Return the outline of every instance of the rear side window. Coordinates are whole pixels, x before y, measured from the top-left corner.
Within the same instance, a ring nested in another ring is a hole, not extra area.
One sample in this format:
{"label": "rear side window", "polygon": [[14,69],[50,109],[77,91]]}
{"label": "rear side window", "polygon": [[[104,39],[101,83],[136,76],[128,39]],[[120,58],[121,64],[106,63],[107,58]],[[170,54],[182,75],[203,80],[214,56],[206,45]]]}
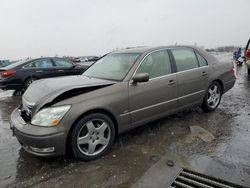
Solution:
{"label": "rear side window", "polygon": [[30,68],[35,67],[34,62],[33,62],[31,63],[30,63],[24,66],[26,68]]}
{"label": "rear side window", "polygon": [[191,49],[172,49],[173,56],[174,56],[178,72],[193,69],[199,67],[199,65],[197,59],[193,50]]}
{"label": "rear side window", "polygon": [[200,54],[196,53],[199,63],[200,67],[205,66],[207,66],[208,65],[206,59],[205,61],[205,57],[204,59]]}
{"label": "rear side window", "polygon": [[33,67],[40,68],[48,68],[53,67],[53,66],[52,62],[48,59],[40,59],[42,60],[37,60],[33,63]]}
{"label": "rear side window", "polygon": [[166,75],[171,73],[171,65],[169,56],[167,51],[165,49],[164,51],[160,51],[154,52],[147,56],[143,61],[137,71],[137,73],[148,73],[150,79]]}
{"label": "rear side window", "polygon": [[54,60],[56,67],[72,67],[73,65],[69,62],[63,59],[54,59]]}

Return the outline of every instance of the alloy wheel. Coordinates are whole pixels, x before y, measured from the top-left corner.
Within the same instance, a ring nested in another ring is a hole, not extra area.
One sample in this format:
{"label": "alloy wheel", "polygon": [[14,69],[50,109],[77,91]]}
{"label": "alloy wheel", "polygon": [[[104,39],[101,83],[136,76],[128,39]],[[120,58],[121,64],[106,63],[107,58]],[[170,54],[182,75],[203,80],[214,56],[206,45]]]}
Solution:
{"label": "alloy wheel", "polygon": [[209,88],[208,92],[207,101],[208,106],[211,108],[217,108],[215,107],[219,104],[221,96],[221,92],[217,85],[213,85]]}
{"label": "alloy wheel", "polygon": [[78,134],[77,139],[77,146],[81,153],[88,156],[93,156],[97,155],[103,151],[108,145],[110,141],[111,137],[111,131],[110,127],[106,121],[102,119],[93,119],[89,121],[88,121],[83,125]]}

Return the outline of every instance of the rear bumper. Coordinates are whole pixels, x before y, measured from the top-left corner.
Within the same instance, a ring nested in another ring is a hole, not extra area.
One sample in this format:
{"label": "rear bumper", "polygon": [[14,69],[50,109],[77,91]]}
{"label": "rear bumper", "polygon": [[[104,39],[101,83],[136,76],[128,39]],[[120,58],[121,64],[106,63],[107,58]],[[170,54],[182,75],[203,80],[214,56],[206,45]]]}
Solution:
{"label": "rear bumper", "polygon": [[[30,153],[37,156],[46,157],[65,155],[66,143],[65,135],[64,132],[61,132],[55,133],[55,131],[51,131],[51,134],[49,134],[50,128],[40,127],[34,126],[24,122],[17,109],[16,109],[12,112],[10,122],[10,127],[13,132],[13,134],[17,139],[24,149],[25,150]],[[35,128],[37,135],[32,135],[32,131],[33,133]],[[43,133],[46,132],[46,134]],[[47,130],[45,131],[42,130]]]}
{"label": "rear bumper", "polygon": [[234,79],[229,81],[225,83],[224,84],[224,91],[223,92],[225,93],[232,88],[233,88],[236,81],[236,79]]}
{"label": "rear bumper", "polygon": [[0,80],[0,89],[7,90],[18,90],[23,88],[23,85],[21,84],[13,84],[8,81],[1,79]]}

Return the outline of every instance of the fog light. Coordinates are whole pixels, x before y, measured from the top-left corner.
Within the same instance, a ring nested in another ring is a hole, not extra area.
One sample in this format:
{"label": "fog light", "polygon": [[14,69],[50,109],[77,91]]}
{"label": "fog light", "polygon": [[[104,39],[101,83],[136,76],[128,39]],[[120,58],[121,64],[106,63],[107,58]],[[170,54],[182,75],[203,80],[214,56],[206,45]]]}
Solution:
{"label": "fog light", "polygon": [[30,149],[35,152],[42,153],[49,153],[55,151],[55,148],[54,147],[42,148],[38,148],[30,146]]}

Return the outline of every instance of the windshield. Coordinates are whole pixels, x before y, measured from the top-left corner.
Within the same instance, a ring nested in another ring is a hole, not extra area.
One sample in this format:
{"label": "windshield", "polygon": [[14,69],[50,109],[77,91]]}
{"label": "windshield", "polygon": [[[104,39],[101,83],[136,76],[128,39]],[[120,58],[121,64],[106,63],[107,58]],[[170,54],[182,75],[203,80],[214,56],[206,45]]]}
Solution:
{"label": "windshield", "polygon": [[137,59],[140,55],[139,53],[117,53],[113,54],[110,54],[102,58],[93,65],[82,74],[86,76],[104,79],[120,81],[123,80],[126,75],[133,64]]}

